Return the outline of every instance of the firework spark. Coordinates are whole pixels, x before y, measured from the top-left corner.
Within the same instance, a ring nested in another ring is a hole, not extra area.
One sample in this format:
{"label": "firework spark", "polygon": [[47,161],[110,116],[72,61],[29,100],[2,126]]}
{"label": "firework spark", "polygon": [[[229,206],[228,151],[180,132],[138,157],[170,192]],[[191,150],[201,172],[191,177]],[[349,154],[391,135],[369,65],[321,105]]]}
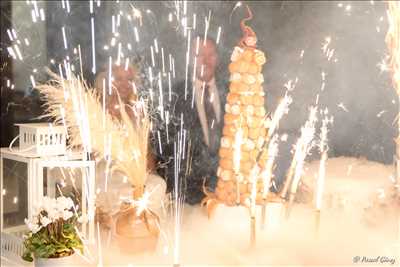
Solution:
{"label": "firework spark", "polygon": [[264,188],[263,189],[263,197],[264,201],[266,199],[268,194],[272,176],[272,172],[275,159],[278,153],[278,143],[279,137],[276,133],[270,141],[268,147],[268,159],[265,168],[261,174],[263,181]]}
{"label": "firework spark", "polygon": [[333,118],[332,116],[329,120],[327,117],[328,110],[326,108],[324,112],[325,116],[325,117],[322,122],[320,137],[319,149],[321,154],[321,158],[319,168],[319,173],[317,183],[316,205],[316,209],[319,210],[321,209],[322,199],[323,190],[325,178],[325,168],[327,157],[327,153],[329,148],[327,144],[328,124],[333,122]]}
{"label": "firework spark", "polygon": [[279,123],[284,114],[287,114],[289,111],[289,107],[292,102],[292,98],[286,93],[284,97],[279,104],[274,113],[274,115],[271,121],[270,126],[268,132],[268,138],[270,138],[273,134],[277,127],[278,128],[279,127]]}
{"label": "firework spark", "polygon": [[[289,216],[290,209],[292,202],[293,204],[295,194],[303,172],[303,167],[305,158],[313,146],[312,140],[314,139],[315,129],[315,124],[317,120],[317,106],[311,106],[309,116],[305,124],[302,128],[300,137],[297,141],[295,147],[295,153],[285,182],[284,187],[281,193],[281,197],[285,198],[288,192],[289,191],[289,201],[287,205],[287,210],[286,215]],[[289,190],[290,186],[290,192]]]}

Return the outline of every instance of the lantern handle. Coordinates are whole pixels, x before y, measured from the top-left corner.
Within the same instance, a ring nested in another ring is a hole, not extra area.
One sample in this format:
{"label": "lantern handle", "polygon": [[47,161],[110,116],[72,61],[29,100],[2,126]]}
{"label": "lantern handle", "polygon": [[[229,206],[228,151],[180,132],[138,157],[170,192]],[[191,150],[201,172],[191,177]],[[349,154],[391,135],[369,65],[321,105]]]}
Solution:
{"label": "lantern handle", "polygon": [[21,135],[18,135],[10,142],[9,147],[8,147],[11,152],[26,152],[34,148],[36,146],[34,145],[33,145],[24,149],[20,150],[17,151],[13,150],[12,146],[15,142],[20,136]]}

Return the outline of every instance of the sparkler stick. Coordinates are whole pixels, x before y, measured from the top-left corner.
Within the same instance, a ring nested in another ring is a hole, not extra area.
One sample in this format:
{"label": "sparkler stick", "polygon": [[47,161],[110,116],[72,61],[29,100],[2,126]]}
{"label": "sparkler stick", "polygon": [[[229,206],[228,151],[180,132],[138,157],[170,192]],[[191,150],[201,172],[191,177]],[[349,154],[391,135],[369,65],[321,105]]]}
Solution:
{"label": "sparkler stick", "polygon": [[[287,96],[287,92],[284,97],[281,101],[276,109],[276,110],[271,121],[270,126],[268,130],[267,138],[264,140],[256,159],[256,162],[258,162],[267,144],[269,144],[269,141],[274,132],[278,127],[279,126],[279,122],[283,116],[283,115],[288,113],[289,111],[289,106],[292,102],[292,100],[291,96]],[[286,86],[288,90],[293,90],[295,86],[291,84],[291,81],[289,81],[287,86]]]}
{"label": "sparkler stick", "polygon": [[98,266],[103,266],[103,257],[102,253],[101,238],[99,222],[97,222],[97,232],[98,246],[99,256],[98,254],[99,259]]}
{"label": "sparkler stick", "polygon": [[[262,223],[261,227],[264,228],[265,224],[266,207],[267,201],[266,201],[268,190],[267,186],[269,186],[270,178],[272,174],[272,170],[273,164],[277,151],[277,147],[275,148],[277,139],[274,141],[270,139],[274,132],[278,127],[280,121],[284,114],[287,114],[289,110],[289,106],[292,102],[292,98],[286,93],[284,97],[281,101],[276,109],[269,128],[268,131],[267,137],[263,144],[261,149],[257,157],[257,163],[262,153],[266,144],[270,144],[268,149],[269,153],[269,158],[265,172],[263,176],[264,182],[263,198],[262,215]],[[292,89],[295,87],[289,87]]]}
{"label": "sparkler stick", "polygon": [[[174,189],[173,193],[174,201],[174,253],[173,266],[180,266],[179,260],[180,250],[180,225],[182,213],[182,209],[183,203],[182,197],[180,197],[180,185],[178,179],[179,172],[180,154],[177,147],[177,143],[175,140],[174,145],[174,164],[175,162],[174,171]],[[180,143],[181,136],[178,132],[178,142]]]}
{"label": "sparkler stick", "polygon": [[277,143],[278,139],[278,135],[274,135],[274,137],[270,140],[268,148],[268,158],[266,166],[261,175],[261,176],[263,180],[263,196],[262,217],[262,223],[261,227],[264,228],[265,224],[266,212],[267,196],[269,192],[269,187],[271,180],[272,176],[272,172],[274,161],[278,151],[278,147]]}
{"label": "sparkler stick", "polygon": [[257,186],[257,182],[260,169],[259,168],[257,164],[253,167],[250,176],[252,184],[250,202],[251,200],[250,207],[250,225],[251,229],[250,234],[250,244],[252,248],[255,246],[256,238],[256,217],[255,219],[256,211],[256,206]]}
{"label": "sparkler stick", "polygon": [[[295,164],[294,170],[290,170],[293,172],[293,180],[290,186],[289,201],[286,207],[286,218],[289,218],[291,206],[294,201],[295,195],[298,185],[300,181],[303,170],[304,160],[312,146],[312,141],[314,137],[315,129],[315,123],[317,120],[316,113],[317,115],[317,107],[313,106],[310,110],[309,117],[305,124],[301,130],[301,136],[296,143],[296,147],[294,159],[296,163]],[[288,190],[290,181],[288,176],[284,190],[285,189]]]}
{"label": "sparkler stick", "polygon": [[[327,136],[328,130],[327,125],[333,121],[332,117],[329,119],[325,117],[322,122],[320,137],[320,142],[319,146],[321,157],[319,168],[319,173],[316,188],[316,197],[315,202],[316,206],[315,213],[316,218],[315,227],[315,233],[317,237],[319,233],[320,223],[320,216],[322,203],[322,199],[325,177],[326,168],[325,170],[326,161],[328,157],[327,153],[329,148],[327,144]],[[326,108],[324,112],[326,116],[328,111]]]}
{"label": "sparkler stick", "polygon": [[95,43],[95,36],[94,21],[94,17],[91,17],[91,26],[92,44],[92,73],[95,74],[96,72],[96,60]]}
{"label": "sparkler stick", "polygon": [[276,109],[270,125],[270,127],[268,131],[268,137],[270,138],[276,129],[277,128],[279,127],[279,122],[285,113],[286,114],[287,114],[289,110],[289,106],[292,102],[292,100],[291,96],[289,96],[288,97],[287,92],[284,97],[281,101]]}

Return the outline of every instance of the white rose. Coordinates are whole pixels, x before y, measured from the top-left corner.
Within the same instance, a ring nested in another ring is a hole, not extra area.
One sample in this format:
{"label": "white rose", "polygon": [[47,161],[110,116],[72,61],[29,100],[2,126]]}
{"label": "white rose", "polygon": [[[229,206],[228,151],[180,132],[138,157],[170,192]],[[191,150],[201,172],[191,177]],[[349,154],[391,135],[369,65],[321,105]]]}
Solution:
{"label": "white rose", "polygon": [[36,233],[41,229],[41,226],[37,225],[39,224],[34,223],[27,219],[23,220],[25,221],[25,223],[30,231],[35,234]]}
{"label": "white rose", "polygon": [[63,213],[62,219],[63,218],[65,220],[67,220],[73,216],[73,213],[71,211],[65,210]]}
{"label": "white rose", "polygon": [[67,204],[67,209],[70,209],[74,207],[74,203],[72,199],[69,197],[66,199],[67,201],[66,200]]}
{"label": "white rose", "polygon": [[84,223],[88,222],[88,220],[82,216],[81,216],[76,220],[80,223]]}
{"label": "white rose", "polygon": [[56,200],[48,197],[44,197],[42,201],[42,206],[43,210],[44,210],[48,213],[52,213],[52,209],[53,211],[56,207]]}
{"label": "white rose", "polygon": [[36,224],[38,224],[38,221],[37,216],[34,216],[32,219],[32,220],[27,219],[26,217],[24,220],[24,221],[27,226],[31,224],[31,225]]}
{"label": "white rose", "polygon": [[45,227],[49,224],[52,223],[52,220],[45,216],[42,216],[40,221],[42,226]]}
{"label": "white rose", "polygon": [[35,234],[36,233],[41,230],[42,227],[36,224],[33,224],[31,228],[30,227],[31,232]]}
{"label": "white rose", "polygon": [[67,197],[69,198],[64,197],[60,197],[56,199],[57,207],[59,210],[70,209],[74,206],[74,204],[71,198]]}
{"label": "white rose", "polygon": [[56,209],[49,209],[51,210],[47,210],[47,217],[52,220],[58,219],[60,217],[59,215],[59,211]]}
{"label": "white rose", "polygon": [[57,198],[56,197],[56,202],[57,208],[61,210],[62,209],[64,209],[65,204],[66,206],[65,202],[66,198],[62,196]]}

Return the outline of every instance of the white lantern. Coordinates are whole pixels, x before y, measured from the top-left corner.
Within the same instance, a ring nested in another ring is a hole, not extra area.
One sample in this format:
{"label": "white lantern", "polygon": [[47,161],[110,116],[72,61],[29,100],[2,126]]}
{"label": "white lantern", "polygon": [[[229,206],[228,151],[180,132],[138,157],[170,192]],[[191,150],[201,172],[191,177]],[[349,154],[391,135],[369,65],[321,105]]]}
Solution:
{"label": "white lantern", "polygon": [[44,156],[61,155],[66,153],[66,130],[64,126],[56,126],[50,123],[27,123],[23,124],[14,124],[19,127],[19,150],[29,152],[40,156]]}
{"label": "white lantern", "polygon": [[[20,233],[26,230],[24,222],[24,218],[32,218],[32,211],[35,204],[45,195],[52,197],[57,196],[56,187],[56,178],[52,173],[56,169],[64,168],[84,170],[81,176],[79,185],[77,187],[81,193],[81,201],[80,206],[83,218],[88,220],[89,226],[89,230],[85,224],[82,229],[88,239],[93,240],[94,236],[94,209],[95,187],[94,183],[95,177],[95,162],[83,160],[83,153],[77,152],[70,152],[61,156],[55,156],[45,157],[35,154],[30,151],[26,152],[15,151],[8,148],[1,148],[0,173],[1,178],[0,189],[2,193],[1,210],[1,231],[17,233]],[[47,168],[46,173],[43,169]]]}

